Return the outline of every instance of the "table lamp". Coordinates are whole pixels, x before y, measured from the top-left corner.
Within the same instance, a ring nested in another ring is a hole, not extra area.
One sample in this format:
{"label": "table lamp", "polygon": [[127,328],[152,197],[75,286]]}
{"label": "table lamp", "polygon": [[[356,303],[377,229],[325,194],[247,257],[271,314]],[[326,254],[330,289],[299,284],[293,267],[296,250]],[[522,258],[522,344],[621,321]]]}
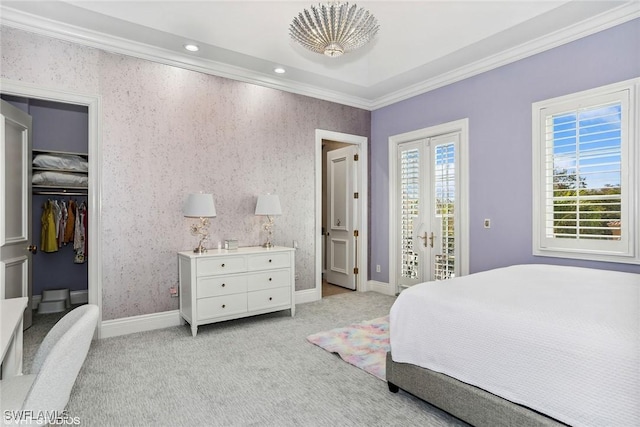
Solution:
{"label": "table lamp", "polygon": [[191,226],[190,228],[192,235],[197,235],[200,239],[198,246],[194,249],[194,253],[202,254],[207,251],[204,243],[208,240],[210,223],[208,218],[216,216],[216,212],[212,194],[198,193],[192,193],[194,194],[189,194],[183,209],[183,215],[186,217],[200,218],[200,222]]}
{"label": "table lamp", "polygon": [[267,194],[265,195],[260,195],[257,200],[256,206],[255,215],[267,216],[267,221],[262,225],[267,234],[267,241],[262,246],[266,248],[272,247],[272,240],[274,220],[272,216],[281,215],[282,213],[279,197],[276,195]]}

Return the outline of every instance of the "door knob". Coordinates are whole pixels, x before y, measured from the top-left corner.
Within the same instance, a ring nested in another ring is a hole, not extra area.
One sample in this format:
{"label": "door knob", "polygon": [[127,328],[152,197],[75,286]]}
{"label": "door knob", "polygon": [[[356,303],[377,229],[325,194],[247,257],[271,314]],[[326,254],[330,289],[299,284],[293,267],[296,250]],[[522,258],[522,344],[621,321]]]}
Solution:
{"label": "door knob", "polygon": [[426,247],[427,247],[427,241],[428,237],[426,232],[424,232],[424,235],[419,235],[418,237],[423,240],[423,246]]}
{"label": "door knob", "polygon": [[29,245],[27,248],[27,250],[33,254],[36,254],[37,252],[37,246],[35,245]]}
{"label": "door knob", "polygon": [[[424,235],[417,236],[421,239],[423,239],[423,243],[424,247],[427,247],[428,244],[432,249],[434,246],[434,240],[435,236],[433,232],[430,233],[430,235],[427,235],[427,232],[424,232]],[[427,245],[427,239],[429,242]]]}

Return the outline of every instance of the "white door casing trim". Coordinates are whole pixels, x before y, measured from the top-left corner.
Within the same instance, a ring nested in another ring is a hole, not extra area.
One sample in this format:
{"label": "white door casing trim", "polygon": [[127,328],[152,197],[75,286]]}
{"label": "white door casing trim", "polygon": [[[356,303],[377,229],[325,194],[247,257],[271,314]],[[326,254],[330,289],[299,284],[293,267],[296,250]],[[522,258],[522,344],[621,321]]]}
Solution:
{"label": "white door casing trim", "polygon": [[322,296],[322,189],[322,141],[327,140],[358,145],[359,151],[359,160],[356,165],[358,175],[359,211],[356,215],[359,223],[358,250],[357,263],[359,270],[356,280],[356,291],[367,291],[368,279],[368,150],[368,137],[318,129],[316,129],[315,135],[316,142],[315,165],[315,251],[315,300],[320,300]]}
{"label": "white door casing trim", "polygon": [[390,136],[388,140],[389,175],[389,240],[390,244],[389,257],[389,285],[394,292],[397,288],[396,278],[397,272],[397,252],[391,248],[391,243],[397,241],[397,232],[394,226],[397,222],[398,214],[393,202],[398,197],[397,180],[398,145],[402,143],[429,138],[453,132],[460,132],[460,145],[456,154],[456,171],[459,190],[456,208],[460,215],[459,237],[455,244],[460,246],[461,255],[460,266],[460,275],[469,275],[469,196],[468,192],[469,182],[468,152],[469,130],[469,120],[466,118],[401,134]]}
{"label": "white door casing trim", "polygon": [[85,94],[60,90],[8,79],[0,78],[0,92],[11,95],[86,106],[88,110],[88,141],[89,179],[88,206],[90,218],[88,232],[91,237],[88,243],[88,251],[91,255],[88,259],[88,303],[98,305],[100,312],[97,328],[97,338],[101,338],[102,320],[102,259],[101,194],[102,157],[101,130],[102,126],[101,115],[101,95]]}

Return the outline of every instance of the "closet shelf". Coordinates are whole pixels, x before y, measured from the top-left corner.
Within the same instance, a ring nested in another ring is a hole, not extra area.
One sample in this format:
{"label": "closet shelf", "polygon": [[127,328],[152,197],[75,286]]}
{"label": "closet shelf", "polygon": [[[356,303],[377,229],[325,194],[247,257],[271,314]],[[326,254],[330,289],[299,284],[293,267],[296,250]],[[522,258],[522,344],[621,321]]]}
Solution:
{"label": "closet shelf", "polygon": [[32,149],[32,153],[37,154],[57,154],[70,155],[74,155],[83,157],[88,158],[88,154],[86,153],[75,152],[61,151],[54,150],[38,149]]}
{"label": "closet shelf", "polygon": [[88,192],[77,192],[62,190],[64,191],[33,191],[34,196],[35,195],[48,195],[67,196],[88,196]]}
{"label": "closet shelf", "polygon": [[33,181],[38,183],[32,183],[32,193],[35,195],[63,195],[88,196],[87,178],[89,173],[88,170],[84,170],[88,161],[88,154],[84,153],[50,150],[36,149],[32,149],[32,165]]}
{"label": "closet shelf", "polygon": [[32,185],[32,194],[37,195],[50,195],[73,196],[88,196],[88,189],[85,187],[61,187],[42,185]]}
{"label": "closet shelf", "polygon": [[50,168],[36,167],[32,167],[33,172],[34,171],[46,171],[57,172],[70,173],[88,175],[89,171],[81,171],[73,169],[60,169]]}

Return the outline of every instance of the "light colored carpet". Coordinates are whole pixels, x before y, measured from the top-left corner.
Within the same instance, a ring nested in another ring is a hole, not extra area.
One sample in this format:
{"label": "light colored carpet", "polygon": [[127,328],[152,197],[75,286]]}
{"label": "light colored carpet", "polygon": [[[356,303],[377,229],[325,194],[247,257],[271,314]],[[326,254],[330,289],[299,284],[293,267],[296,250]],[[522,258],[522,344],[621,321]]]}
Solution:
{"label": "light colored carpet", "polygon": [[[306,337],[312,333],[387,315],[395,298],[371,292],[365,293],[352,292],[333,296],[311,303],[298,305],[294,319],[287,311],[199,327],[198,337],[192,338],[188,325],[94,341],[74,387],[68,407],[69,417],[79,417],[82,426],[440,426],[465,425],[460,421],[404,392],[393,394],[388,391],[386,383],[363,371],[346,364],[337,356],[327,358],[327,352],[307,341]],[[25,358],[25,368],[29,367],[32,361]],[[25,354],[33,354],[33,350],[25,350]],[[25,343],[33,341],[25,337]]]}

